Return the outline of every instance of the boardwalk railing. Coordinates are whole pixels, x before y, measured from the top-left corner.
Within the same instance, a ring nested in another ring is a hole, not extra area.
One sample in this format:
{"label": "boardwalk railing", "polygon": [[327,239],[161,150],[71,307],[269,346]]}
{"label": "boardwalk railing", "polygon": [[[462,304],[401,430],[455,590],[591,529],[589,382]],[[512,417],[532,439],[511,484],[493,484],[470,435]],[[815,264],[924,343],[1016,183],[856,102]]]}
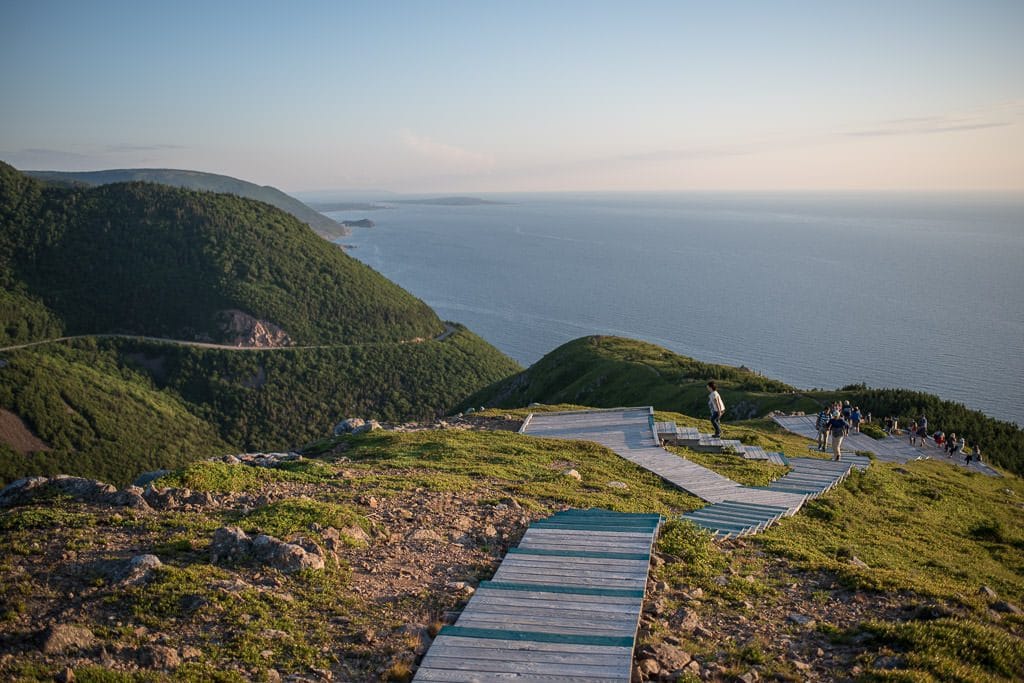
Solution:
{"label": "boardwalk railing", "polygon": [[517,547],[510,549],[491,581],[482,582],[454,625],[443,628],[425,655],[414,681],[566,681],[570,683],[625,683],[631,679],[633,648],[648,576],[651,548],[661,521],[660,515],[616,513],[604,510],[569,510],[532,524]]}

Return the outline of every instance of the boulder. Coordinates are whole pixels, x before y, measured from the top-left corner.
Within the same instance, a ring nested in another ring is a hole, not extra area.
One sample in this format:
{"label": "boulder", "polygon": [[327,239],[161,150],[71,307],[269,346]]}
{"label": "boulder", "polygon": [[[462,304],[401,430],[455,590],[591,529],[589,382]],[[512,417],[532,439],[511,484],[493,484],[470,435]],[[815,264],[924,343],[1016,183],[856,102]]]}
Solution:
{"label": "boulder", "polygon": [[110,504],[117,491],[116,487],[100,481],[65,475],[57,475],[51,478],[41,477],[30,477],[17,480],[0,490],[0,508],[25,504],[44,491],[61,493],[77,501]]}
{"label": "boulder", "polygon": [[351,430],[351,434],[360,434],[381,429],[381,426],[379,422],[371,419],[363,424]]}
{"label": "boulder", "polygon": [[624,490],[628,490],[628,486],[626,483],[619,481],[609,481],[606,485],[611,488],[621,489]]}
{"label": "boulder", "polygon": [[565,469],[561,474],[566,477],[574,479],[577,481],[581,481],[582,477],[578,471],[574,469]]}
{"label": "boulder", "polygon": [[27,477],[15,481],[0,490],[0,508],[10,507],[23,504],[29,501],[49,480],[47,477]]}
{"label": "boulder", "polygon": [[156,555],[148,554],[134,556],[121,571],[118,578],[122,586],[135,585],[145,583],[152,579],[152,571],[164,566]]}
{"label": "boulder", "polygon": [[110,497],[110,503],[117,506],[128,507],[139,510],[150,510],[150,507],[143,495],[144,491],[138,486],[133,485],[119,491],[114,494]]}
{"label": "boulder", "polygon": [[96,643],[96,639],[91,630],[83,626],[68,624],[56,624],[51,626],[43,632],[41,640],[41,650],[46,654],[62,654],[72,650],[79,650],[91,647]]}
{"label": "boulder", "polygon": [[415,542],[432,542],[437,543],[445,541],[435,530],[422,528],[412,532],[407,536],[407,540]]}
{"label": "boulder", "polygon": [[265,534],[261,534],[252,539],[252,552],[255,558],[263,563],[287,573],[310,569],[323,569],[325,565],[323,557],[316,553],[308,551],[299,545],[285,542]]}
{"label": "boulder", "polygon": [[181,664],[181,658],[175,649],[164,645],[152,644],[145,647],[139,651],[138,660],[140,665],[151,669],[170,670],[178,668]]}
{"label": "boulder", "polygon": [[222,561],[239,561],[249,556],[252,548],[252,541],[242,529],[236,526],[228,526],[215,529],[211,545],[211,562],[216,563]]}
{"label": "boulder", "polygon": [[357,417],[355,418],[349,418],[340,422],[334,427],[333,432],[334,436],[351,433],[357,428],[361,427],[365,424],[365,420]]}

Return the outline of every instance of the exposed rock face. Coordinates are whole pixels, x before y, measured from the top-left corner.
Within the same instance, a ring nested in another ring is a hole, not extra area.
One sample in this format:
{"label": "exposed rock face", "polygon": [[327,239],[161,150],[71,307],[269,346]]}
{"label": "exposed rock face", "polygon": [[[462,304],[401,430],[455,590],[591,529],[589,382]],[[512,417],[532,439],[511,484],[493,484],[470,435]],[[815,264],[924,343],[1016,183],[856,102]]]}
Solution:
{"label": "exposed rock face", "polygon": [[288,346],[293,343],[288,334],[282,329],[276,325],[267,321],[262,321],[240,310],[231,309],[220,312],[220,326],[226,336],[225,343],[238,346],[266,348]]}

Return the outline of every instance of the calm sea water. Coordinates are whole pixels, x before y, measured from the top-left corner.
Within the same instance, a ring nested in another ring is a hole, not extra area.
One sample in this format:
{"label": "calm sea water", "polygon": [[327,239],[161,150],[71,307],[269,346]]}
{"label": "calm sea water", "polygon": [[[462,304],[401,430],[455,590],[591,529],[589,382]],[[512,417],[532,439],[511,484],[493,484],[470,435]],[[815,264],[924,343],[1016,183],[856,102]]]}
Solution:
{"label": "calm sea water", "polygon": [[502,205],[446,206],[395,204],[379,211],[328,214],[339,219],[372,218],[378,225],[341,240],[355,247],[348,252],[424,300],[444,318],[461,322],[526,366],[568,340],[591,334],[613,334],[646,340],[699,360],[745,366],[802,388],[835,387],[860,381],[876,387],[903,387],[927,391],[1024,425],[1024,198],[1000,196],[772,195],[642,195],[504,195]]}

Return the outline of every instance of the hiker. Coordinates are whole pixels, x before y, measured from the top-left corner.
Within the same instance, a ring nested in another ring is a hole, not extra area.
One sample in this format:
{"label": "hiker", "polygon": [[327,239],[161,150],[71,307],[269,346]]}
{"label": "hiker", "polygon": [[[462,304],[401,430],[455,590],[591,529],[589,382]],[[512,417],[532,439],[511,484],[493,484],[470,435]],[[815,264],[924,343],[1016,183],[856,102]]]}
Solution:
{"label": "hiker", "polygon": [[956,443],[956,452],[960,454],[964,454],[966,449],[966,440],[962,433]]}
{"label": "hiker", "polygon": [[948,439],[946,439],[944,449],[949,457],[953,457],[952,456],[955,450],[956,444],[956,432],[951,432]]}
{"label": "hiker", "polygon": [[840,416],[834,416],[828,423],[829,430],[831,434],[833,442],[833,446],[834,460],[839,461],[841,458],[841,448],[844,437],[849,433],[849,424]]}
{"label": "hiker", "polygon": [[940,430],[936,430],[932,437],[937,447],[942,447],[945,442],[945,437],[944,433]]}
{"label": "hiker", "polygon": [[850,423],[852,414],[852,409],[849,400],[845,400],[843,404],[841,410],[842,415],[843,419]]}
{"label": "hiker", "polygon": [[862,419],[862,414],[859,406],[855,406],[851,413],[851,420],[852,430],[855,434],[860,432],[860,426]]}
{"label": "hiker", "polygon": [[828,427],[828,423],[831,418],[830,412],[827,408],[823,408],[817,415],[816,426],[818,441],[818,450],[822,452],[826,452],[828,445],[828,438],[829,432]]}
{"label": "hiker", "polygon": [[714,381],[710,381],[706,384],[709,391],[708,403],[711,416],[711,422],[714,429],[714,438],[721,438],[722,436],[720,421],[724,415],[725,408],[723,400],[717,390],[717,386]]}
{"label": "hiker", "polygon": [[908,428],[909,440],[911,446],[916,445],[916,441],[918,433],[918,423],[915,421],[913,421]]}

